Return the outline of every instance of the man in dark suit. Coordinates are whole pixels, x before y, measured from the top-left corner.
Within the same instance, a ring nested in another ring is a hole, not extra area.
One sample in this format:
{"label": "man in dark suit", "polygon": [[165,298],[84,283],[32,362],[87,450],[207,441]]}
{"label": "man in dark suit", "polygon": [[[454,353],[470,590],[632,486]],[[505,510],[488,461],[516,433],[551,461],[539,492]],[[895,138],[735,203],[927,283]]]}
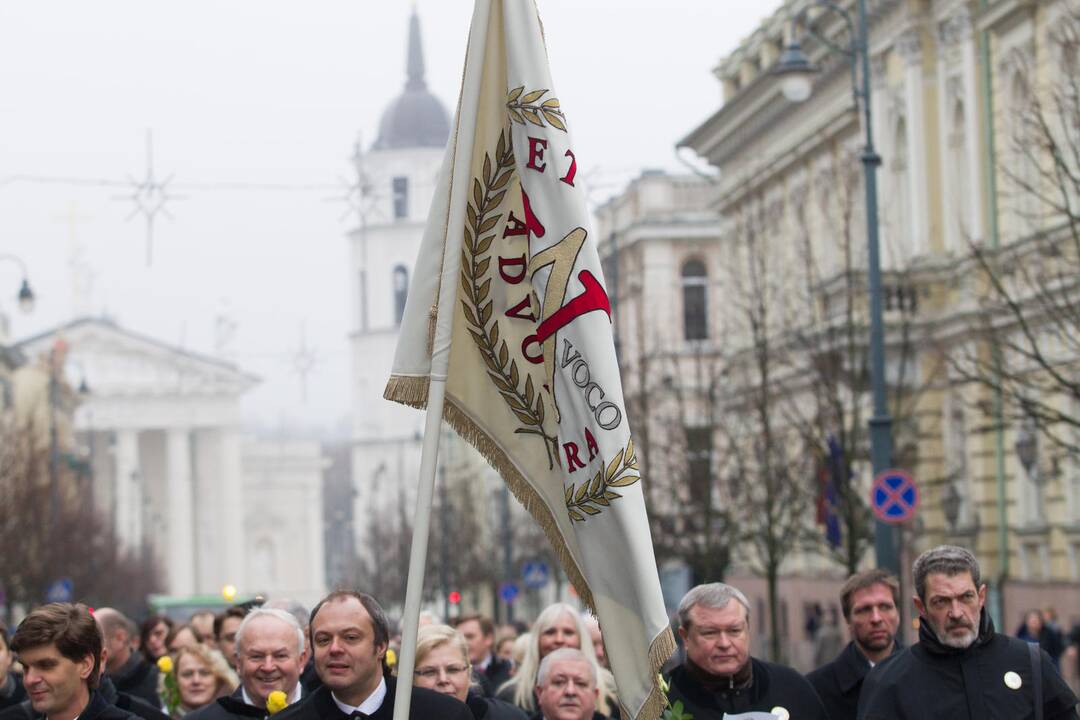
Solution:
{"label": "man in dark suit", "polygon": [[891,655],[899,647],[896,638],[899,625],[899,584],[896,578],[884,570],[872,569],[852,575],[841,588],[841,608],[848,625],[851,641],[833,660],[807,675],[822,701],[831,720],[855,720],[863,680],[873,667]]}
{"label": "man in dark suit", "polygon": [[106,607],[97,609],[94,613],[94,618],[100,627],[107,653],[106,670],[117,691],[140,699],[156,707],[161,707],[161,701],[158,695],[158,680],[159,672],[157,667],[148,663],[141,653],[134,651],[134,642],[137,638],[137,628],[134,623],[118,610]]}
{"label": "man in dark suit", "polygon": [[[385,656],[389,640],[389,622],[383,610],[371,596],[354,591],[335,591],[322,600],[312,611],[309,633],[318,675],[324,684],[304,701],[283,711],[275,720],[343,720],[348,717],[392,720],[395,702],[396,679],[390,676],[385,665]],[[472,720],[472,713],[465,704],[450,696],[414,687],[411,694],[409,720]]]}
{"label": "man in dark suit", "polygon": [[473,669],[474,678],[479,684],[485,697],[493,697],[498,688],[511,677],[511,666],[509,662],[494,655],[495,626],[491,619],[477,614],[462,616],[456,621],[455,626],[465,639],[469,652],[469,659]]}
{"label": "man in dark suit", "polygon": [[[51,603],[33,610],[20,624],[12,639],[11,648],[18,656],[25,669],[23,682],[29,698],[33,717],[43,720],[136,720],[134,716],[108,703],[98,690],[104,642],[99,628],[85,604]],[[22,713],[21,704],[9,708],[5,713]]]}
{"label": "man in dark suit", "polygon": [[232,695],[219,698],[214,702],[190,713],[184,720],[240,720],[244,718],[265,718],[268,714],[267,701],[272,692],[279,691],[284,694],[286,704],[300,703],[303,692],[299,679],[308,655],[303,631],[294,615],[279,609],[256,608],[245,616],[236,630],[235,647],[236,662],[241,684]]}

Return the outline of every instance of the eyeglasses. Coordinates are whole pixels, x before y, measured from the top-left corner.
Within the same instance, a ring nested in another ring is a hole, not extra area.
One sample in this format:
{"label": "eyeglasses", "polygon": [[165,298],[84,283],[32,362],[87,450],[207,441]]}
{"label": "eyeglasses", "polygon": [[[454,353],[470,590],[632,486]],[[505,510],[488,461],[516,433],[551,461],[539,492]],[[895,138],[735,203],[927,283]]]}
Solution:
{"label": "eyeglasses", "polygon": [[442,668],[426,667],[415,670],[414,673],[417,677],[427,680],[438,678],[440,674],[444,673],[448,676],[458,676],[469,671],[471,666],[465,665],[450,665]]}

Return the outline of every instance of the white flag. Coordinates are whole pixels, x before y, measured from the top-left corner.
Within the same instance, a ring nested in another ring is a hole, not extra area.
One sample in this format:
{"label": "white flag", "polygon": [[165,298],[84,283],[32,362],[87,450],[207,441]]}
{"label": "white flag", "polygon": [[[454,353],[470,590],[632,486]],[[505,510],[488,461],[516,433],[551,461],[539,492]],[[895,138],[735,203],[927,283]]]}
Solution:
{"label": "white flag", "polygon": [[657,671],[676,648],[662,599],[642,490],[643,477],[630,431],[614,347],[609,303],[579,177],[577,154],[569,132],[570,124],[551,80],[539,18],[533,0],[476,0],[456,125],[440,176],[407,303],[387,398],[424,408],[430,378],[446,378],[445,419],[492,463],[517,497],[545,530],[578,594],[599,616],[624,718],[656,720],[666,702],[657,684]]}

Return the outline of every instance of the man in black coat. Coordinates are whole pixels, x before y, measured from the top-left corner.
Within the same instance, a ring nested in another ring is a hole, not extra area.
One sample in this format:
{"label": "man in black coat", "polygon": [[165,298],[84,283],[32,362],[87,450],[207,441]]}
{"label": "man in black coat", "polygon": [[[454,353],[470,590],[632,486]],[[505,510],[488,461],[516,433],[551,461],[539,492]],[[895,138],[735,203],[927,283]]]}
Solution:
{"label": "man in black coat", "polygon": [[1020,640],[996,633],[985,608],[986,584],[980,584],[979,564],[968,550],[953,546],[940,546],[922,554],[914,563],[915,605],[920,617],[919,643],[897,653],[871,671],[864,683],[857,717],[861,720],[1004,720],[1032,718],[1037,696],[1041,698],[1043,720],[1076,720],[1076,697],[1059,675],[1046,653]]}
{"label": "man in black coat", "polygon": [[156,707],[161,707],[161,701],[158,695],[158,682],[159,672],[157,667],[147,662],[141,653],[133,651],[133,642],[137,632],[136,625],[120,612],[112,608],[105,607],[96,610],[93,615],[100,627],[107,652],[106,669],[117,691],[139,698]]}
{"label": "man in black coat", "polygon": [[455,622],[455,627],[465,639],[469,653],[469,660],[472,665],[474,678],[481,688],[482,694],[486,697],[493,697],[498,688],[511,677],[511,663],[494,655],[495,626],[491,619],[475,614],[461,617]]}
{"label": "man in black coat", "polygon": [[[276,716],[274,720],[343,720],[358,712],[357,717],[392,720],[395,701],[396,679],[386,673],[385,656],[389,640],[389,622],[383,610],[371,596],[353,591],[335,591],[322,600],[312,611],[309,629],[316,670],[324,685],[299,704],[291,706]],[[469,707],[452,697],[414,686],[411,693],[409,720],[473,720]]]}
{"label": "man in black coat", "polygon": [[823,702],[830,720],[855,720],[859,696],[864,679],[873,666],[883,661],[898,648],[896,637],[899,625],[899,584],[896,578],[884,570],[873,569],[854,574],[847,580],[841,590],[841,606],[852,640],[836,658],[809,674],[807,678]]}
{"label": "man in black coat", "polygon": [[[136,720],[134,716],[108,703],[96,689],[100,678],[103,641],[100,630],[85,604],[51,603],[33,610],[20,624],[12,639],[11,647],[25,669],[24,682],[34,717],[51,720]],[[22,714],[21,707],[17,704],[4,712]]]}
{"label": "man in black coat", "polygon": [[772,714],[778,720],[828,720],[825,710],[811,685],[797,672],[787,667],[750,657],[750,603],[741,591],[722,582],[693,587],[683,598],[678,609],[679,633],[685,645],[686,661],[672,671],[669,681],[668,699],[670,704],[681,701],[685,710],[696,720],[720,720],[727,714],[733,715],[755,711]]}
{"label": "man in black coat", "polygon": [[232,695],[220,698],[186,716],[184,720],[240,720],[244,718],[265,718],[268,714],[267,701],[272,692],[283,692],[288,705],[299,703],[305,694],[300,683],[300,676],[308,656],[303,630],[295,616],[283,610],[263,607],[249,611],[236,629],[235,650],[240,685]]}

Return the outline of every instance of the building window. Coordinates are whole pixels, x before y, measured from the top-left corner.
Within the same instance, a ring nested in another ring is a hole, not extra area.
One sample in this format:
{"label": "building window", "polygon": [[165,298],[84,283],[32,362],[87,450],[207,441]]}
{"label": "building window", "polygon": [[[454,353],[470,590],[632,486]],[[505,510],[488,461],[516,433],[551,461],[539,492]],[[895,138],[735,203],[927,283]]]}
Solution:
{"label": "building window", "polygon": [[394,319],[395,325],[400,325],[404,314],[408,291],[408,271],[403,265],[399,265],[394,268],[392,281],[393,285],[394,313]]}
{"label": "building window", "polygon": [[688,482],[691,503],[695,505],[711,504],[711,468],[712,446],[712,430],[707,427],[686,427],[685,432],[687,446]]}
{"label": "building window", "polygon": [[1021,545],[1021,571],[1025,580],[1036,581],[1046,580],[1050,578],[1049,557],[1047,545],[1041,542],[1028,542]]}
{"label": "building window", "polygon": [[685,340],[702,340],[708,338],[707,325],[707,276],[704,263],[699,260],[690,260],[683,265],[681,274],[683,302],[684,336]]}
{"label": "building window", "polygon": [[393,217],[396,219],[405,219],[408,215],[408,178],[403,176],[393,177],[392,183],[393,211]]}
{"label": "building window", "polygon": [[894,152],[891,164],[891,171],[893,191],[891,205],[893,209],[889,232],[889,241],[886,248],[885,258],[891,257],[893,263],[892,267],[904,267],[913,254],[913,244],[911,238],[911,199],[909,183],[909,165],[906,121],[902,117],[895,126],[893,148]]}
{"label": "building window", "polygon": [[947,140],[947,174],[949,178],[950,208],[951,217],[947,218],[947,227],[946,250],[962,253],[965,249],[972,230],[970,226],[970,213],[972,188],[967,177],[968,166],[965,109],[962,102],[956,101],[953,111],[951,128]]}

